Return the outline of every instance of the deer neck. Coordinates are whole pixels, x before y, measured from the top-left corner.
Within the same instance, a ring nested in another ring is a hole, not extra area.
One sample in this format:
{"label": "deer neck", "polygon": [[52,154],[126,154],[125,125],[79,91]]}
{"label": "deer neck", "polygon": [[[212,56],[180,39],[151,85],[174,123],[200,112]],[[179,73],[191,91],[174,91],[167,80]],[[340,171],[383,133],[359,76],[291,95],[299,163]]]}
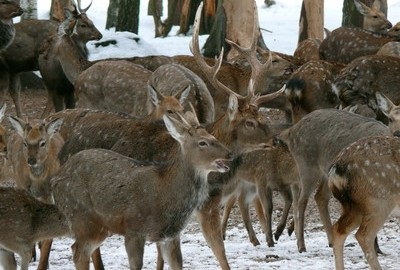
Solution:
{"label": "deer neck", "polygon": [[65,217],[58,209],[55,205],[49,204],[42,204],[38,211],[35,211],[32,220],[34,230],[33,234],[36,235],[37,239],[41,240],[63,236],[69,234],[69,229],[67,221]]}
{"label": "deer neck", "polygon": [[0,25],[0,51],[8,47],[12,42],[15,36],[15,30],[14,25],[12,20],[1,20]]}

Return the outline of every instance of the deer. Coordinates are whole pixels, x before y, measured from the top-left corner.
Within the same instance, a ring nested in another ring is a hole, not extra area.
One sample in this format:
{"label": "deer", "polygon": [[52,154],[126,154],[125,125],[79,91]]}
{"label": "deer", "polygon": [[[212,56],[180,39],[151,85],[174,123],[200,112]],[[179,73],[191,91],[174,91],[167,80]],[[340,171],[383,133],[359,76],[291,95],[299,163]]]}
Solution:
{"label": "deer", "polygon": [[[300,179],[300,192],[298,201],[294,200],[295,215],[295,231],[297,240],[298,252],[305,252],[306,250],[304,239],[304,215],[309,197],[314,190],[316,190],[314,198],[317,204],[321,219],[327,234],[329,245],[332,245],[332,226],[329,215],[328,206],[330,195],[329,189],[327,183],[329,166],[334,160],[340,151],[352,143],[364,137],[375,136],[392,136],[398,132],[398,117],[396,117],[397,106],[393,107],[387,106],[390,111],[387,112],[395,117],[388,127],[381,122],[371,118],[358,115],[348,111],[333,109],[322,109],[316,110],[308,114],[295,124],[278,135],[275,140],[286,145],[296,162],[299,171]],[[380,104],[393,104],[383,96],[386,102]],[[381,110],[385,110],[384,105]]]}
{"label": "deer", "polygon": [[[73,63],[65,60],[70,59],[85,62],[88,58],[88,50],[86,46],[87,42],[93,40],[100,40],[103,36],[86,14],[91,5],[91,3],[85,8],[81,8],[81,1],[78,0],[77,10],[72,11],[66,10],[66,19],[58,26],[56,34],[51,37],[42,47],[41,53],[38,59],[39,70],[48,92],[48,99],[46,107],[41,118],[48,116],[53,107],[58,111],[67,108],[71,108],[75,107],[74,92],[74,83],[78,74],[89,66],[85,66],[78,70],[74,70],[69,73],[71,69],[67,68]],[[58,52],[65,52],[67,55],[63,58],[64,54]]]}
{"label": "deer", "polygon": [[322,42],[319,49],[320,59],[347,64],[358,57],[362,56],[375,54],[385,43],[392,41],[399,41],[400,36],[392,32],[386,31],[393,26],[386,18],[385,15],[376,8],[374,6],[379,5],[378,1],[374,1],[373,7],[369,10],[360,1],[355,0],[355,5],[364,18],[363,29],[356,27],[340,27],[332,31]]}
{"label": "deer", "polygon": [[381,48],[380,48],[376,54],[379,55],[389,55],[399,57],[400,55],[400,42],[394,41],[384,44]]}
{"label": "deer", "polygon": [[335,259],[335,266],[337,270],[344,270],[343,254],[344,250],[344,243],[347,237],[353,230],[357,229],[355,236],[363,251],[370,268],[375,270],[382,269],[374,249],[374,240],[377,236],[377,232],[381,229],[391,212],[400,207],[400,184],[398,179],[400,139],[396,136],[373,136],[371,137],[361,138],[342,150],[337,156],[330,167],[328,175],[329,177],[328,184],[334,196],[340,203],[342,207],[342,211],[341,215],[332,228],[333,238],[333,251]]}
{"label": "deer", "polygon": [[[21,258],[21,270],[28,270],[28,266],[32,256],[32,247],[36,242],[63,236],[69,235],[70,233],[67,221],[65,217],[54,204],[49,204],[35,198],[29,191],[20,188],[6,187],[0,187],[0,222],[2,229],[0,236],[0,244],[4,250],[0,251],[4,269],[17,270],[17,265],[13,253],[17,253]],[[13,256],[7,257],[10,253]]]}
{"label": "deer", "polygon": [[371,55],[358,58],[354,60],[345,67],[337,77],[334,82],[334,89],[344,107],[351,105],[364,104],[368,105],[376,114],[378,119],[388,124],[388,119],[380,111],[376,99],[375,93],[380,92],[389,98],[393,103],[398,104],[400,103],[400,97],[396,90],[400,86],[398,82],[399,78],[400,64],[400,60],[398,57],[383,55]]}
{"label": "deer", "polygon": [[7,48],[13,40],[15,36],[15,27],[13,23],[13,18],[22,15],[23,10],[20,6],[19,1],[13,0],[8,1],[1,2],[0,11],[0,52]]}
{"label": "deer", "polygon": [[[166,161],[161,164],[150,162],[141,162],[106,149],[90,149],[82,151],[68,159],[58,174],[52,178],[51,182],[55,203],[71,223],[71,229],[74,233],[75,241],[73,245],[73,259],[77,269],[88,269],[91,252],[107,237],[109,232],[116,233],[124,235],[126,249],[128,254],[130,269],[140,269],[143,265],[143,251],[146,240],[168,242],[175,238],[184,227],[194,210],[208,198],[208,188],[207,176],[211,171],[224,173],[229,170],[228,162],[233,154],[213,136],[200,126],[195,114],[185,117],[179,114],[180,120],[164,115],[163,120],[168,133],[179,143],[171,152]],[[173,258],[168,257],[171,267],[178,269],[182,265],[174,265]],[[74,210],[70,208],[71,203],[80,205]],[[106,194],[101,186],[108,185]],[[94,226],[87,227],[88,221]],[[82,189],[82,182],[87,187]],[[79,181],[71,175],[78,176]],[[167,254],[168,250],[162,253]]]}

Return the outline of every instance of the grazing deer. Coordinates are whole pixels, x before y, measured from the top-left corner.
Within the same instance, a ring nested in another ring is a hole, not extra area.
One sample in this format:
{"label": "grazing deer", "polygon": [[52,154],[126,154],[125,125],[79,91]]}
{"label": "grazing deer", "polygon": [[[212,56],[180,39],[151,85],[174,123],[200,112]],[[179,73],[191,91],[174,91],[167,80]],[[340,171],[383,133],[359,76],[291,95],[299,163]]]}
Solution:
{"label": "grazing deer", "polygon": [[354,230],[358,228],[355,236],[363,251],[370,268],[374,270],[382,269],[377,258],[374,247],[374,239],[388,217],[394,209],[400,207],[400,183],[399,179],[400,141],[398,137],[375,136],[360,139],[344,149],[340,152],[334,161],[329,171],[329,186],[334,196],[342,204],[342,213],[339,219],[333,226],[333,248],[335,259],[335,265],[337,270],[343,270],[344,266],[343,255],[344,243],[348,235]]}
{"label": "grazing deer", "polygon": [[375,96],[375,92],[380,92],[389,98],[393,103],[398,104],[400,103],[400,95],[397,90],[400,86],[400,58],[392,56],[382,55],[371,55],[358,58],[354,60],[345,67],[337,77],[334,82],[335,88],[341,102],[344,107],[351,105],[362,104],[366,104],[374,110],[377,114],[378,119],[385,121],[385,118],[381,115],[378,114],[379,110]]}
{"label": "grazing deer", "polygon": [[[340,62],[346,64],[360,56],[373,55],[387,42],[400,40],[400,36],[394,31],[389,32],[387,29],[392,27],[391,23],[388,21],[383,13],[379,11],[379,8],[373,7],[369,9],[359,1],[355,0],[356,6],[361,14],[364,16],[363,29],[359,28],[340,27],[332,31],[322,42],[319,49],[320,59],[335,62]],[[374,6],[379,5],[378,1],[374,1]]]}
{"label": "grazing deer", "polygon": [[13,18],[22,15],[23,11],[19,4],[19,1],[13,0],[8,0],[2,2],[0,6],[0,52],[7,48],[13,40],[15,36],[15,28],[13,22]]}
{"label": "grazing deer", "polygon": [[327,175],[330,164],[341,150],[360,138],[371,136],[391,136],[392,133],[389,128],[380,122],[370,118],[364,117],[347,111],[332,109],[320,109],[312,112],[305,116],[290,128],[282,132],[277,139],[287,145],[289,150],[296,162],[299,171],[300,181],[300,190],[299,199],[294,201],[294,219],[298,250],[300,252],[306,251],[304,239],[305,210],[310,196],[316,189],[315,198],[322,222],[327,233],[329,244],[332,244],[332,228],[328,208],[328,204],[330,196],[327,181]]}
{"label": "grazing deer", "polygon": [[36,242],[54,238],[64,236],[69,234],[69,229],[67,221],[64,215],[59,211],[55,205],[45,203],[35,198],[27,191],[23,189],[0,187],[0,224],[2,228],[2,232],[0,235],[0,244],[6,251],[2,250],[4,256],[11,254],[10,259],[2,256],[2,259],[9,259],[1,261],[4,268],[9,270],[17,269],[16,261],[12,253],[17,253],[21,258],[21,270],[28,270],[28,266],[32,256],[32,247]]}
{"label": "grazing deer", "polygon": [[91,40],[99,40],[103,36],[86,14],[91,5],[90,3],[84,10],[81,6],[80,0],[78,0],[77,10],[73,11],[67,11],[67,17],[65,21],[59,25],[57,34],[52,37],[47,43],[39,57],[39,69],[48,92],[48,101],[42,116],[47,116],[53,107],[58,111],[67,108],[71,108],[75,107],[75,103],[73,89],[73,85],[77,76],[89,66],[82,67],[78,70],[72,69],[70,65],[78,65],[78,63],[85,63],[88,58],[88,50],[85,44]]}
{"label": "grazing deer", "polygon": [[[179,144],[170,154],[163,164],[140,162],[112,151],[101,149],[91,149],[83,151],[69,158],[60,171],[51,181],[56,204],[66,216],[71,223],[71,228],[76,239],[73,245],[74,262],[77,269],[88,269],[90,254],[107,237],[109,232],[125,235],[125,243],[131,269],[141,269],[143,265],[143,248],[146,240],[169,242],[171,238],[175,238],[183,228],[194,210],[202,204],[208,197],[208,186],[207,175],[211,172],[226,172],[230,169],[226,162],[231,159],[231,153],[211,135],[202,128],[195,117],[188,122],[182,115],[180,121],[164,115],[163,120],[169,133]],[[174,265],[173,257],[168,259],[172,268],[181,268],[181,265]],[[82,189],[82,184],[87,187]],[[88,227],[88,222],[93,225]],[[71,204],[77,206],[71,208]]]}

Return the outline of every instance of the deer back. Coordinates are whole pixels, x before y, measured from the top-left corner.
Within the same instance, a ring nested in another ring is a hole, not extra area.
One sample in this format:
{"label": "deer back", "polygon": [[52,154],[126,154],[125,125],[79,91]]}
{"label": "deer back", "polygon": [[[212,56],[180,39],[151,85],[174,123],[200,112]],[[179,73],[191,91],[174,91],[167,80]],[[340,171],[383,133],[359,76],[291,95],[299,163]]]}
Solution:
{"label": "deer back", "polygon": [[[165,96],[180,96],[189,86],[190,90],[182,105],[186,111],[190,110],[189,104],[193,104],[200,123],[208,124],[214,122],[215,118],[215,112],[214,101],[207,87],[202,79],[193,72],[182,65],[173,63],[174,64],[169,64],[163,65],[156,69],[151,75],[149,79],[149,85]],[[152,108],[154,106],[148,97],[147,102],[148,108]]]}
{"label": "deer back", "polygon": [[57,156],[64,142],[62,138],[58,133],[59,128],[62,123],[62,119],[56,119],[48,123],[39,120],[33,119],[27,122],[15,117],[10,116],[9,119],[15,131],[10,137],[8,141],[8,155],[13,167],[17,185],[18,186],[31,192],[35,197],[44,199],[47,202],[50,198],[48,180],[54,174],[58,171],[60,164]]}
{"label": "deer back", "polygon": [[400,57],[400,42],[396,41],[391,41],[393,42],[389,42],[384,45],[378,50],[377,55],[388,55],[398,57]]}
{"label": "deer back", "polygon": [[147,82],[153,73],[142,66],[121,60],[119,61],[101,61],[88,68],[79,75],[75,83],[75,97],[77,107],[87,108],[132,114],[138,117],[143,117],[147,115],[146,105],[147,95]]}

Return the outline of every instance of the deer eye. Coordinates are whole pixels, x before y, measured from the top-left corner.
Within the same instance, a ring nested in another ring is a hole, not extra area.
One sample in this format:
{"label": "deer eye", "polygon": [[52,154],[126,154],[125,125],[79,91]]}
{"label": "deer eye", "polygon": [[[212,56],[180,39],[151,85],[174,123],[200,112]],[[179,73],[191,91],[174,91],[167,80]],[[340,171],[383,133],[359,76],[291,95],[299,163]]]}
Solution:
{"label": "deer eye", "polygon": [[174,112],[171,110],[167,110],[168,115],[169,114],[173,114]]}
{"label": "deer eye", "polygon": [[208,143],[205,141],[199,141],[199,143],[198,143],[200,147],[204,147],[208,146]]}
{"label": "deer eye", "polygon": [[40,141],[39,143],[39,147],[44,147],[46,143],[45,141]]}
{"label": "deer eye", "polygon": [[375,16],[372,17],[375,18],[375,19],[379,17],[375,15]]}
{"label": "deer eye", "polygon": [[246,128],[249,128],[254,129],[256,126],[255,122],[250,120],[247,120],[245,123]]}
{"label": "deer eye", "polygon": [[28,147],[28,145],[26,141],[23,142],[24,147]]}

